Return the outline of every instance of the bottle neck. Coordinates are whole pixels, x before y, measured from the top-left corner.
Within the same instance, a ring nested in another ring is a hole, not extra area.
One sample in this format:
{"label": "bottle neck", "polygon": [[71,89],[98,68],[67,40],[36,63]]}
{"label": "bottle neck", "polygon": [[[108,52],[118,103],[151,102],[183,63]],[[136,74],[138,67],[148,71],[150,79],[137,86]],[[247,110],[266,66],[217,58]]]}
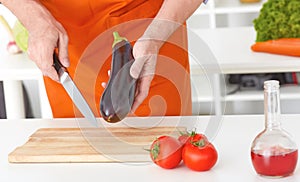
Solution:
{"label": "bottle neck", "polygon": [[280,98],[279,87],[265,87],[264,94],[264,104],[265,122],[265,127],[268,129],[275,129],[275,128],[279,129],[281,127],[280,114],[281,116],[280,107]]}

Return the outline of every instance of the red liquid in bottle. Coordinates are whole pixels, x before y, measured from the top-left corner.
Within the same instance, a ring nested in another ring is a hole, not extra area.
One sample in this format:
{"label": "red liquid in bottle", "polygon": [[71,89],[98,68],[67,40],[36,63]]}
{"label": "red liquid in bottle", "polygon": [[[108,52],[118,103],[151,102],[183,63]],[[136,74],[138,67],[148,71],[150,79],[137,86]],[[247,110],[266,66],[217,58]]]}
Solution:
{"label": "red liquid in bottle", "polygon": [[265,124],[265,129],[256,136],[252,143],[251,148],[251,157],[254,168],[259,175],[264,176],[278,178],[287,176],[292,175],[295,169],[297,164],[298,154],[298,148],[295,142],[291,138],[288,132],[281,128],[280,110],[280,106],[279,81],[275,80],[264,81],[264,102]]}
{"label": "red liquid in bottle", "polygon": [[269,153],[268,155],[264,155],[264,151],[259,151],[251,152],[251,157],[253,165],[257,173],[261,175],[267,176],[280,177],[287,176],[293,173],[295,169],[297,162],[298,154],[298,150],[290,150],[282,149],[280,150],[285,150],[285,152],[279,151],[278,150],[267,152]]}

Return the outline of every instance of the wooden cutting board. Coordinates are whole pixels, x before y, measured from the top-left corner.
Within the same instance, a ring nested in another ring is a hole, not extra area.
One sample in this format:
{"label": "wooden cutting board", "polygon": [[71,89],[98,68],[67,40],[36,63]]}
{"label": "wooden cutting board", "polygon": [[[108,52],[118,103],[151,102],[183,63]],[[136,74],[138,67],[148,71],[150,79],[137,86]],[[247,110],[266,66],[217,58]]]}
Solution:
{"label": "wooden cutting board", "polygon": [[160,135],[166,135],[179,136],[179,131],[185,131],[185,128],[171,127],[156,127],[148,129],[141,129],[120,127],[118,128],[112,127],[110,128],[91,128],[87,129],[73,128],[43,128],[39,129],[30,136],[28,141],[23,145],[17,148],[9,154],[8,159],[12,163],[47,163],[96,162],[144,162],[151,161],[149,151],[145,150],[150,148],[151,143]]}

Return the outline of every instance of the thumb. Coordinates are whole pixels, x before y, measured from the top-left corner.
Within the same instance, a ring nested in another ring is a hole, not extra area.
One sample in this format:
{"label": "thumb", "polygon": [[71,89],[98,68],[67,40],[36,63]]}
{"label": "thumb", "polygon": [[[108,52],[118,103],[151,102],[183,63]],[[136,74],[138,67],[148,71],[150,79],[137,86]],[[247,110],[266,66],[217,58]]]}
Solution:
{"label": "thumb", "polygon": [[145,63],[146,59],[144,58],[139,58],[135,60],[132,65],[130,69],[130,74],[134,79],[138,79],[141,72]]}

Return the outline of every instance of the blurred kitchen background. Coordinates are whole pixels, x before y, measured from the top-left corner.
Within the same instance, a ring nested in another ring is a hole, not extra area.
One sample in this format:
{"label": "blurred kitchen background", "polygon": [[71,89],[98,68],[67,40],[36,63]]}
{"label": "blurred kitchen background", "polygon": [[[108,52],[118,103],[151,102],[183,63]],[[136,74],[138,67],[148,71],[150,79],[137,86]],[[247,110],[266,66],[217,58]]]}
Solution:
{"label": "blurred kitchen background", "polygon": [[[227,28],[249,26],[253,26],[253,21],[258,15],[261,7],[265,0],[251,0],[259,2],[240,2],[243,0],[209,0],[208,5],[202,5],[187,21],[188,28],[195,30],[200,29],[206,29]],[[232,95],[230,100],[226,102],[225,114],[259,114],[263,113],[263,101],[262,92],[260,85],[264,79],[276,76],[286,80],[290,79],[291,73],[278,75],[275,72],[274,75],[267,74],[231,75],[225,75],[227,92]],[[211,99],[211,91],[205,91],[206,88],[210,88],[209,82],[205,76],[197,75],[192,75],[192,80],[193,94],[195,95],[198,89],[203,90],[199,93],[203,93],[200,100],[198,97],[193,97],[193,114],[210,114],[214,113],[213,105]],[[41,118],[41,109],[39,94],[39,86],[37,80],[24,80],[23,83],[24,95],[26,107],[26,117],[32,118],[30,117]],[[300,93],[299,86],[292,85],[294,86],[289,89],[287,89],[286,98],[281,101],[282,107],[282,113],[299,113],[299,107],[300,101],[293,98],[296,93]],[[0,15],[4,16],[11,27],[13,27],[16,20],[13,14],[2,5],[0,5]],[[0,49],[5,49],[8,42],[4,28],[0,26]],[[5,118],[3,93],[2,84],[0,82],[0,117]],[[293,73],[298,76],[298,73]]]}

